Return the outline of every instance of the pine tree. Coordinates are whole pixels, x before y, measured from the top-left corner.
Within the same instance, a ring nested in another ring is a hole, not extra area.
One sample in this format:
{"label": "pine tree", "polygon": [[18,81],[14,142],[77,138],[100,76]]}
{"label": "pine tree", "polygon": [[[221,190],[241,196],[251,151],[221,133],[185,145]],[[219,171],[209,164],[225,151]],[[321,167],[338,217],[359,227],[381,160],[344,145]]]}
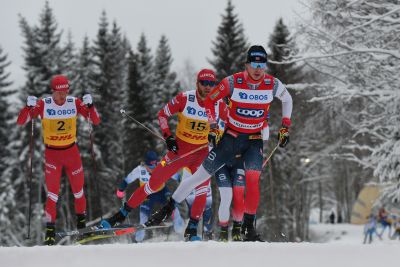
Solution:
{"label": "pine tree", "polygon": [[[151,50],[147,44],[147,39],[143,33],[140,38],[139,42],[137,46],[137,58],[138,66],[139,78],[137,82],[140,88],[140,92],[143,92],[144,98],[148,100],[145,102],[146,108],[146,112],[143,109],[140,113],[145,113],[142,117],[143,120],[139,122],[141,122],[154,131],[158,131],[158,127],[155,127],[153,120],[156,114],[155,113],[158,107],[153,96],[157,93],[157,89],[154,85],[155,76],[153,70],[154,63],[153,62],[153,57],[151,54]],[[142,132],[149,138],[146,138],[149,148],[154,149],[157,142],[152,135],[148,135],[142,127]],[[139,112],[132,115],[134,116],[138,116]],[[152,112],[147,112],[148,109]]]}
{"label": "pine tree", "polygon": [[[270,51],[268,58],[270,61],[281,62],[289,58],[289,56],[295,52],[296,50],[294,43],[290,36],[290,33],[287,27],[284,23],[281,17],[277,22],[271,35],[269,39],[268,47]],[[282,64],[277,64],[270,62],[268,65],[268,73],[269,73],[280,80],[285,84],[293,84],[301,80],[302,74],[301,68],[294,63]]]}
{"label": "pine tree", "polygon": [[19,225],[18,215],[20,215],[18,211],[16,211],[16,185],[18,182],[13,179],[14,177],[12,172],[11,172],[8,164],[15,160],[12,157],[16,156],[11,149],[10,143],[12,143],[12,134],[10,134],[13,128],[11,120],[14,116],[9,107],[11,106],[7,98],[10,95],[15,93],[15,91],[10,89],[12,82],[9,81],[9,74],[5,69],[12,63],[7,60],[7,54],[3,54],[2,46],[0,49],[0,204],[0,219],[1,223],[0,228],[0,243],[6,245],[13,245],[18,244],[19,235],[15,225]]}
{"label": "pine tree", "polygon": [[108,20],[105,12],[100,16],[99,30],[92,50],[94,66],[94,72],[91,77],[93,92],[96,102],[95,104],[101,116],[101,122],[100,127],[96,127],[95,132],[95,144],[99,147],[96,150],[96,157],[98,166],[96,178],[100,192],[94,197],[103,199],[105,203],[112,203],[114,200],[113,195],[116,182],[123,174],[124,165],[122,135],[123,131],[120,110],[123,105],[123,100],[125,88],[124,80],[126,76],[126,61],[125,57],[127,50],[127,45],[125,41],[121,36],[119,27],[114,23],[110,33],[108,26]]}
{"label": "pine tree", "polygon": [[[267,196],[268,202],[260,204],[259,215],[267,215],[266,228],[272,230],[267,232],[269,240],[274,241],[294,240],[297,238],[304,239],[306,232],[304,226],[307,222],[308,215],[301,217],[298,216],[298,210],[307,207],[308,195],[305,193],[308,188],[306,183],[300,183],[303,177],[304,166],[299,164],[303,148],[301,143],[297,141],[305,130],[303,122],[306,121],[300,115],[304,117],[306,113],[298,110],[306,103],[307,97],[303,91],[302,96],[293,90],[289,90],[292,96],[294,104],[294,111],[292,115],[293,127],[290,127],[291,138],[292,142],[290,142],[284,153],[276,153],[266,168],[266,173],[262,177],[262,194]],[[268,73],[279,79],[283,84],[295,84],[298,82],[306,82],[302,69],[294,63],[288,64],[281,63],[290,56],[291,52],[295,49],[295,45],[290,36],[290,32],[284,23],[282,19],[278,19],[273,32],[270,36],[268,45],[270,52],[268,56],[269,61],[268,66],[269,70]],[[269,146],[265,153],[267,154],[277,145],[276,133],[281,126],[282,110],[280,101],[276,98],[271,106],[269,122],[270,132]],[[277,235],[273,233],[285,233],[285,236]],[[309,108],[313,105],[309,103]]]}
{"label": "pine tree", "polygon": [[155,108],[154,112],[158,112],[168,101],[178,93],[179,87],[179,83],[175,81],[177,77],[176,73],[171,71],[172,59],[170,48],[168,44],[168,39],[163,35],[160,40],[156,53],[154,68],[154,86],[156,89],[155,99],[153,101],[156,108]]}
{"label": "pine tree", "polygon": [[[150,102],[149,95],[145,93],[145,88],[142,87],[139,82],[141,80],[139,68],[139,56],[131,51],[128,60],[128,85],[126,107],[126,112],[140,122],[144,122],[148,121],[150,116],[149,112],[145,112],[149,106],[146,104]],[[140,126],[128,119],[124,119],[125,131],[125,138],[124,143],[126,144],[125,155],[125,167],[126,165],[125,173],[128,173],[133,167],[138,165],[142,159],[146,151],[152,148],[153,140],[153,136],[150,134]]]}
{"label": "pine tree", "polygon": [[242,71],[244,63],[246,59],[246,53],[249,46],[247,42],[242,24],[239,21],[238,15],[234,13],[234,7],[231,0],[229,0],[227,6],[225,15],[223,15],[221,24],[218,28],[216,40],[212,42],[213,45],[212,52],[215,58],[208,61],[213,67],[216,72],[218,80],[220,80],[227,76],[231,75],[237,72]]}
{"label": "pine tree", "polygon": [[[170,49],[167,38],[163,35],[160,40],[156,53],[154,68],[154,84],[155,92],[153,100],[153,104],[155,107],[153,114],[156,115],[163,106],[173,97],[178,94],[180,88],[180,84],[176,81],[177,77],[176,73],[171,70],[172,61],[172,57]],[[153,124],[158,126],[158,120],[155,115],[153,118]],[[158,148],[162,148],[163,144],[164,143],[157,139]],[[170,126],[176,126],[176,120],[171,120]]]}

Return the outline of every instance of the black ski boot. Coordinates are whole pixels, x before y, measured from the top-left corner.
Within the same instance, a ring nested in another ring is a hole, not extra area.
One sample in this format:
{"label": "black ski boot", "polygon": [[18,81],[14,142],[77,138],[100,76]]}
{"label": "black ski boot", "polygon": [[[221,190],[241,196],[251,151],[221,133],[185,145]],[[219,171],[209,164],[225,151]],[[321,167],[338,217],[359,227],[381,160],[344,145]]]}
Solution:
{"label": "black ski boot", "polygon": [[194,219],[190,218],[187,228],[185,230],[184,235],[185,241],[193,241],[200,240],[200,239],[197,235],[197,230],[199,221]]}
{"label": "black ski boot", "polygon": [[219,241],[222,242],[227,242],[229,241],[228,234],[228,230],[229,226],[227,225],[225,226],[220,226]]}
{"label": "black ski boot", "polygon": [[47,223],[46,226],[46,230],[44,244],[48,246],[51,246],[55,244],[55,223]]}
{"label": "black ski boot", "polygon": [[255,219],[255,215],[246,214],[245,212],[244,217],[244,221],[242,225],[242,235],[244,236],[243,241],[249,242],[247,241],[253,242],[257,241],[261,242],[265,242],[266,241],[262,240],[259,234],[258,235],[254,226]]}
{"label": "black ski boot", "polygon": [[125,203],[120,209],[119,211],[109,218],[107,219],[103,219],[100,223],[100,225],[101,227],[106,229],[114,227],[118,224],[122,223],[128,215],[128,214],[132,209]]}
{"label": "black ski boot", "polygon": [[203,240],[206,241],[210,241],[214,240],[214,235],[213,231],[203,231]]}
{"label": "black ski boot", "polygon": [[152,214],[149,219],[145,224],[145,226],[149,227],[150,226],[156,226],[160,224],[166,219],[171,216],[172,213],[175,208],[175,202],[172,197],[168,200],[168,201],[166,205],[165,205],[160,209]]}
{"label": "black ski boot", "polygon": [[77,229],[81,229],[86,227],[86,214],[76,214],[77,218]]}
{"label": "black ski boot", "polygon": [[238,242],[243,241],[241,234],[242,223],[234,221],[233,223],[231,235],[232,235],[232,241],[234,241]]}

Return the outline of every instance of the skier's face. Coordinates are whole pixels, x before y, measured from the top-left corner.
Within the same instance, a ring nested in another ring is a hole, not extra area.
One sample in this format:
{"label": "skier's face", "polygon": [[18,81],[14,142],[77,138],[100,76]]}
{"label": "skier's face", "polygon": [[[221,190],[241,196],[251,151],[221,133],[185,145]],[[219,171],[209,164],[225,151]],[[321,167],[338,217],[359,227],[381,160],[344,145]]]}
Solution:
{"label": "skier's face", "polygon": [[53,91],[53,92],[52,96],[54,100],[57,105],[61,105],[65,103],[68,92],[69,91]]}
{"label": "skier's face", "polygon": [[252,66],[252,63],[246,63],[246,70],[250,77],[252,79],[256,81],[257,81],[264,77],[264,73],[265,73],[266,66],[263,65],[265,64],[254,64],[255,67]]}
{"label": "skier's face", "polygon": [[206,97],[215,86],[216,85],[215,81],[205,80],[199,80],[197,83],[198,93],[202,100],[204,100]]}

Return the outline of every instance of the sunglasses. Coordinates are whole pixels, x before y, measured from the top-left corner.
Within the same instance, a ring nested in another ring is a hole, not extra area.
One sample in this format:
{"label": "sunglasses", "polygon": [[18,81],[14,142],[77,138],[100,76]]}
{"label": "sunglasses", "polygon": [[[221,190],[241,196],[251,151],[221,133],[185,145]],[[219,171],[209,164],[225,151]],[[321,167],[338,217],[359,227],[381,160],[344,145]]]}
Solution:
{"label": "sunglasses", "polygon": [[203,80],[199,80],[199,82],[202,86],[206,87],[207,86],[213,87],[217,84],[216,83],[215,81]]}
{"label": "sunglasses", "polygon": [[250,66],[255,69],[259,68],[263,69],[266,68],[266,63],[258,62],[250,62]]}

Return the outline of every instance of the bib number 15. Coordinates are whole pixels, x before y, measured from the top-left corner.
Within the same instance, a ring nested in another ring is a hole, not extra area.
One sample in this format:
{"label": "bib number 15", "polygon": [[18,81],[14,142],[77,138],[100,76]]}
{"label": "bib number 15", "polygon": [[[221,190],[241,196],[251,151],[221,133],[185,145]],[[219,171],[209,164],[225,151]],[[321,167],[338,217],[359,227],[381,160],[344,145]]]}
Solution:
{"label": "bib number 15", "polygon": [[207,123],[205,122],[200,122],[192,121],[190,122],[191,128],[192,130],[201,131],[202,131],[206,130],[207,126]]}

